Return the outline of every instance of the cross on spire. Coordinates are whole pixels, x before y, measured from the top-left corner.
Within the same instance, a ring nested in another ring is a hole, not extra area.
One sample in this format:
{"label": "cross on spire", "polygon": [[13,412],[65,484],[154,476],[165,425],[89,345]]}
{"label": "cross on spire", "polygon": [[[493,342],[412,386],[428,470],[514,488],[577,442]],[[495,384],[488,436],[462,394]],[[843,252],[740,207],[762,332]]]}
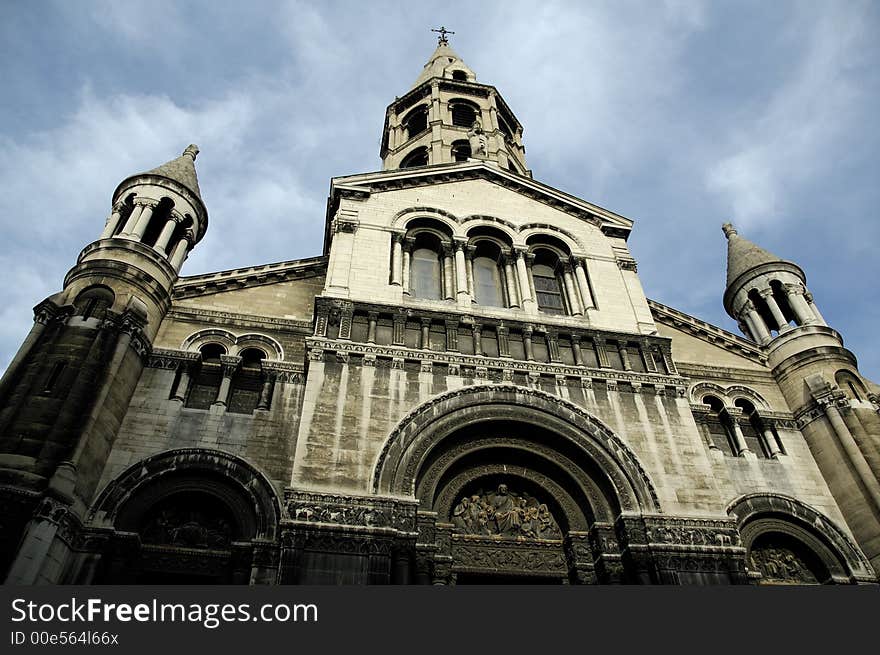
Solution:
{"label": "cross on spire", "polygon": [[447,30],[443,25],[440,29],[431,29],[431,31],[439,33],[438,41],[438,45],[448,45],[448,41],[447,34],[455,34],[455,32]]}

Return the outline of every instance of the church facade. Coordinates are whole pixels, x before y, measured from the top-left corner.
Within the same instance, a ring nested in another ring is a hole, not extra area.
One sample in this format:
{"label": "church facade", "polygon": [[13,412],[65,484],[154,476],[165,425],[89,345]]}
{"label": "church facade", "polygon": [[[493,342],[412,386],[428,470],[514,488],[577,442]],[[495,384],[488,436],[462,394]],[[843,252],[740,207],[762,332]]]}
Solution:
{"label": "church facade", "polygon": [[113,193],[111,213],[97,239],[83,249],[59,292],[36,305],[34,325],[0,383],[0,564],[9,584],[198,583],[281,584],[823,584],[876,584],[880,561],[880,388],[859,373],[855,357],[816,306],[801,268],[762,249],[725,224],[728,260],[724,306],[743,331],[740,337],[645,297],[627,241],[633,221],[535,180],[527,166],[520,123],[495,87],[481,83],[442,37],[413,88],[387,108],[381,148],[382,170],[332,179],[322,254],[311,258],[182,278],[181,266],[209,229],[195,171],[196,146],[156,169],[126,178]]}

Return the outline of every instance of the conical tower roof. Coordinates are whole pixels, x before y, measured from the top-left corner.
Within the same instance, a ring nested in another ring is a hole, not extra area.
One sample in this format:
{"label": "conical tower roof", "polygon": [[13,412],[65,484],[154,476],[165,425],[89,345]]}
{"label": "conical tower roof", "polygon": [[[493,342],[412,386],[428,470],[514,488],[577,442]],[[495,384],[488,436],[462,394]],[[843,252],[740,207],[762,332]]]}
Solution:
{"label": "conical tower roof", "polygon": [[195,196],[201,200],[200,191],[196,172],[194,162],[199,152],[199,147],[191,143],[183,152],[180,156],[145,173],[149,175],[156,175],[168,178],[179,183],[192,192]]}
{"label": "conical tower roof", "polygon": [[721,226],[728,241],[727,272],[727,286],[729,287],[744,273],[760,265],[770,263],[790,263],[771,253],[739,235],[731,223],[726,223]]}
{"label": "conical tower roof", "polygon": [[431,78],[438,77],[442,78],[451,76],[445,73],[449,70],[462,70],[468,73],[468,81],[475,81],[476,77],[475,74],[451,48],[445,38],[441,37],[436,49],[429,59],[420,75],[412,87],[417,87]]}

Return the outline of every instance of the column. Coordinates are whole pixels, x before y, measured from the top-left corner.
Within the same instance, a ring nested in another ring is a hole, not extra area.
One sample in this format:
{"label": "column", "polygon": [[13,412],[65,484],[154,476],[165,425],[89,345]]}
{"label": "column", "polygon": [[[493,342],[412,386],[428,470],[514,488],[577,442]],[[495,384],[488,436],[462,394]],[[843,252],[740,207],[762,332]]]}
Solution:
{"label": "column", "polygon": [[728,419],[732,427],[737,457],[745,457],[749,455],[755,456],[749,449],[746,442],[740,426],[737,420],[736,416],[732,416],[728,411]]}
{"label": "column", "polygon": [[188,393],[191,380],[190,369],[189,371],[190,363],[188,362],[182,362],[178,365],[178,369],[180,372],[180,377],[178,383],[172,396],[172,400],[184,402]]}
{"label": "column", "polygon": [[741,311],[746,323],[753,331],[752,335],[756,342],[761,344],[765,343],[771,339],[771,335],[763,320],[757,311],[752,301],[748,300],[743,306]]}
{"label": "column", "polygon": [[529,326],[523,329],[522,334],[524,346],[525,355],[527,360],[534,360],[533,346],[532,345],[533,328]]}
{"label": "column", "polygon": [[426,350],[430,349],[430,333],[431,319],[427,318],[421,318],[421,338],[420,349]]}
{"label": "column", "polygon": [[131,234],[134,239],[140,240],[146,232],[154,211],[158,203],[153,201],[148,201],[149,204],[146,204],[143,209]]}
{"label": "column", "polygon": [[466,269],[468,292],[473,302],[475,302],[473,267],[473,257],[476,250],[474,246],[468,246],[465,252],[466,262]]}
{"label": "column", "polygon": [[122,211],[125,203],[119,202],[114,205],[111,213],[99,238],[104,239],[112,237],[115,230],[120,220]]}
{"label": "column", "polygon": [[410,296],[411,260],[412,253],[416,239],[409,237],[404,239],[402,248],[403,252],[402,281],[403,293]]}
{"label": "column", "polygon": [[645,340],[640,343],[641,356],[642,356],[645,363],[646,371],[650,373],[657,373],[658,371],[655,359],[653,355],[651,343]]}
{"label": "column", "polygon": [[580,335],[573,334],[571,337],[572,348],[575,365],[579,366],[583,365],[583,359],[580,342]]}
{"label": "column", "polygon": [[482,326],[478,323],[475,322],[473,326],[473,331],[474,351],[475,355],[480,356],[482,355],[482,345],[481,341],[482,337]]}
{"label": "column", "polygon": [[185,260],[191,245],[194,240],[192,233],[188,231],[177,243],[172,253],[170,262],[173,268],[179,273],[183,263]]}
{"label": "column", "polygon": [[270,405],[277,376],[277,372],[272,371],[265,373],[265,378],[261,390],[259,399],[256,408],[260,410],[268,410]]}
{"label": "column", "polygon": [[503,260],[504,274],[508,298],[508,306],[519,308],[520,304],[516,289],[516,284],[512,262],[513,258],[512,254],[508,252],[503,254]]}
{"label": "column", "polygon": [[368,312],[368,328],[367,343],[375,343],[376,337],[376,332],[378,317],[378,312]]}
{"label": "column", "polygon": [[788,284],[783,286],[790,306],[795,315],[799,325],[811,324],[815,322],[815,317],[809,306],[804,298],[802,289],[798,285]]}
{"label": "column", "polygon": [[762,433],[768,452],[770,458],[777,459],[781,452],[775,435],[771,426],[767,424],[762,419]]}
{"label": "column", "polygon": [[566,292],[569,302],[569,306],[573,315],[578,316],[583,316],[583,311],[575,287],[573,273],[571,265],[565,264],[563,270],[563,278]]}
{"label": "column", "polygon": [[454,286],[453,275],[454,271],[453,258],[453,252],[451,246],[447,245],[444,245],[443,252],[443,270],[444,292],[444,298],[447,300],[454,300]]}
{"label": "column", "polygon": [[585,313],[587,309],[595,308],[595,303],[592,294],[592,292],[586,272],[584,258],[574,258],[574,271],[577,284]]}
{"label": "column", "polygon": [[515,262],[522,309],[533,312],[536,307],[536,301],[532,295],[529,280],[529,274],[527,269],[526,260],[527,249],[523,248],[515,248]]}
{"label": "column", "polygon": [[241,357],[233,356],[221,355],[222,373],[223,376],[216,400],[213,404],[215,406],[226,406],[231,389],[232,378],[237,370],[241,362]]}
{"label": "column", "polygon": [[456,290],[459,303],[469,304],[467,270],[465,251],[467,245],[467,241],[457,240],[454,243],[456,283]]}
{"label": "column", "polygon": [[873,503],[875,508],[880,508],[880,486],[877,479],[874,475],[844,421],[834,401],[829,398],[816,401],[824,411],[836,435],[857,475]]}
{"label": "column", "polygon": [[402,284],[402,243],[403,235],[399,233],[392,233],[392,247],[391,270],[391,284],[399,286]]}
{"label": "column", "polygon": [[618,341],[618,350],[622,363],[624,371],[631,371],[632,369],[626,342]]}
{"label": "column", "polygon": [[819,311],[814,301],[813,297],[811,293],[807,291],[804,295],[804,298],[808,305],[811,311],[815,316],[818,322],[823,326],[827,326],[827,323]]}
{"label": "column", "polygon": [[166,222],[154,246],[155,250],[163,255],[167,255],[167,248],[175,230],[177,225],[183,221],[184,217],[172,209],[172,214]]}
{"label": "column", "polygon": [[122,237],[126,237],[130,236],[134,229],[144,208],[144,199],[135,199],[133,208],[122,230],[118,236]]}
{"label": "column", "polygon": [[778,326],[778,330],[780,333],[790,328],[770,289],[765,289],[758,293],[765,301]]}

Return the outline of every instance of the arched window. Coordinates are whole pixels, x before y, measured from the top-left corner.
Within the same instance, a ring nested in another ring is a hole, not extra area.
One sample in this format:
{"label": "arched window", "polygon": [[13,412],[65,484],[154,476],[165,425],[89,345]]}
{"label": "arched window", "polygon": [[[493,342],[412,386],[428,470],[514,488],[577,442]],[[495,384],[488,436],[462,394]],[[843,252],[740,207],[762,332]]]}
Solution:
{"label": "arched window", "polygon": [[449,107],[452,115],[452,125],[470,128],[478,117],[478,111],[475,106],[464,101],[459,100],[451,102]]}
{"label": "arched window", "polygon": [[500,265],[500,250],[496,245],[485,242],[479,242],[473,261],[474,292],[476,303],[484,306],[501,307],[507,306],[505,299],[503,276]]}
{"label": "arched window", "polygon": [[714,447],[722,451],[726,456],[735,456],[735,451],[731,431],[726,414],[724,411],[724,403],[717,396],[707,395],[702,400],[703,404],[708,405],[711,411],[706,422],[711,442]]}
{"label": "arched window", "polygon": [[734,401],[734,405],[743,410],[743,415],[748,418],[748,424],[741,424],[740,426],[747,445],[751,451],[760,457],[768,458],[779,452],[778,438],[771,426],[764,426],[754,405],[746,399],[739,398]]}
{"label": "arched window", "polygon": [[466,72],[462,70],[456,70],[452,72],[452,79],[462,81],[467,81],[468,77]]}
{"label": "arched window", "polygon": [[124,228],[134,209],[134,201],[136,194],[132,193],[124,200],[122,209],[120,213],[120,217],[113,231],[113,236],[120,234]]}
{"label": "arched window", "polygon": [[412,110],[402,119],[402,123],[406,131],[406,140],[410,139],[418,135],[427,130],[427,123],[428,107],[421,105]]}
{"label": "arched window", "polygon": [[458,140],[452,143],[451,151],[453,160],[459,162],[468,160],[472,155],[470,143],[466,140]]}
{"label": "arched window", "polygon": [[846,370],[840,370],[835,375],[835,382],[850,398],[857,401],[861,401],[868,396],[863,385],[852,373]]}
{"label": "arched window", "polygon": [[240,352],[241,364],[233,379],[226,411],[231,413],[252,414],[257,406],[263,384],[262,360],[266,359],[266,353],[258,348],[248,348]]}
{"label": "arched window", "polygon": [[400,165],[401,168],[407,168],[411,167],[424,166],[428,164],[428,151],[426,147],[420,147],[409,153],[402,161]]}
{"label": "arched window", "polygon": [[748,297],[752,302],[760,318],[764,323],[769,331],[778,333],[779,327],[766,302],[760,295],[757,289],[751,289],[748,293]]}
{"label": "arched window", "polygon": [[439,246],[439,242],[432,244],[430,239],[421,238],[412,254],[410,269],[410,289],[413,296],[419,298],[433,300],[442,300],[442,270]]}
{"label": "arched window", "polygon": [[173,202],[168,198],[162,198],[154,210],[153,214],[141,240],[144,245],[151,246],[155,245],[171,214],[173,207]]}
{"label": "arched window", "polygon": [[113,305],[115,299],[115,295],[109,288],[102,286],[94,286],[88,288],[79,294],[74,302],[75,311],[77,315],[81,316],[83,320],[96,316],[101,316],[105,310]]}
{"label": "arched window", "polygon": [[226,348],[220,344],[214,343],[204,344],[200,349],[201,357],[201,366],[191,386],[184,407],[198,409],[208,409],[217,399],[222,380],[222,373],[221,356],[226,354]]}
{"label": "arched window", "polygon": [[772,295],[780,309],[788,325],[797,326],[797,321],[795,315],[788,301],[788,296],[785,291],[781,282],[774,280],[770,282],[770,287],[772,291]]}

